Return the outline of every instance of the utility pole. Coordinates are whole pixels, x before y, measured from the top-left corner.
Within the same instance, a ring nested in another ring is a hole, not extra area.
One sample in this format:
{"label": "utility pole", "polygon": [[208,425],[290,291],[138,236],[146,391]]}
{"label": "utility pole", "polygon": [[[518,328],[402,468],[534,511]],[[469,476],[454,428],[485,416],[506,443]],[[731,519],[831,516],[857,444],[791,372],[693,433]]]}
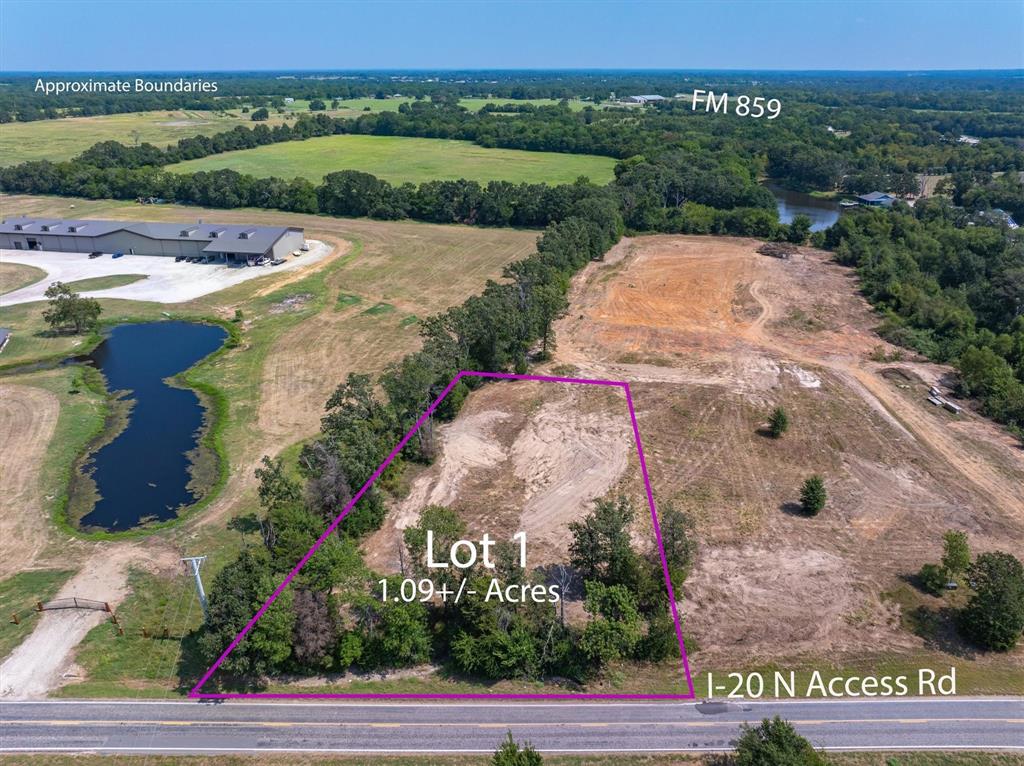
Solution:
{"label": "utility pole", "polygon": [[190,565],[194,577],[197,594],[203,613],[205,621],[208,616],[208,604],[200,573],[200,567],[207,557],[205,556],[189,557],[180,559]]}

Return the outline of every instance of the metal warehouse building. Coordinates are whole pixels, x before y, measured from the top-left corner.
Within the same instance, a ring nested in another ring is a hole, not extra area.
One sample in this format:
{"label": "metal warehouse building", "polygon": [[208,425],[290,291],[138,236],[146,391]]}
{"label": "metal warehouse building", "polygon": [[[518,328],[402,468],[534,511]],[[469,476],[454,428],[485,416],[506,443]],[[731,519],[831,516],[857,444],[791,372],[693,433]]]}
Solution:
{"label": "metal warehouse building", "polygon": [[271,259],[280,258],[304,245],[303,228],[200,223],[188,224],[93,220],[39,219],[17,217],[4,220],[0,226],[0,248],[15,250],[34,250],[79,253],[99,252],[162,256],[206,257],[229,263],[251,263],[265,257]]}

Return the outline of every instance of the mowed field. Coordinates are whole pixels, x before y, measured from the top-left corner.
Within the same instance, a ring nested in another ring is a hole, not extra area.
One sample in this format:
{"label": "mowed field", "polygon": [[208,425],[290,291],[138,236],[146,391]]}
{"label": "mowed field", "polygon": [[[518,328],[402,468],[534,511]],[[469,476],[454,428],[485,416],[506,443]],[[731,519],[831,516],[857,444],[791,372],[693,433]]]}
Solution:
{"label": "mowed field", "polygon": [[170,171],[189,172],[229,169],[259,177],[274,176],[287,179],[299,176],[318,182],[327,173],[340,170],[359,170],[394,183],[463,178],[484,183],[491,180],[553,184],[570,183],[583,176],[600,185],[612,180],[616,159],[599,156],[486,148],[464,141],[387,136],[335,135],[294,142],[289,142],[215,155],[168,166]]}
{"label": "mowed field", "polygon": [[[152,111],[0,124],[0,166],[12,165],[31,160],[68,160],[99,142],[111,140],[127,145],[146,142],[162,147],[176,143],[179,139],[199,135],[209,135],[229,130],[238,125],[254,127],[250,114],[237,109],[220,112],[188,110]],[[329,109],[322,113],[333,117],[352,118],[370,112],[397,111],[401,104],[414,101],[408,98],[396,99],[363,98],[340,101],[338,109]],[[297,119],[301,114],[310,114],[307,100],[297,100],[285,107],[283,115],[272,109],[268,120],[262,124],[272,126]],[[532,103],[538,105],[555,105],[557,101],[549,99],[537,99],[517,101],[510,99],[462,99],[459,104],[472,111],[477,111],[487,103]],[[569,107],[575,111],[583,108],[583,102],[571,101]]]}
{"label": "mowed field", "polygon": [[[210,558],[203,574],[210,577],[236,553],[239,535],[224,528],[229,519],[257,509],[254,471],[263,455],[277,455],[316,433],[326,399],[349,372],[375,373],[419,346],[418,319],[459,303],[500,275],[505,265],[534,251],[537,232],[328,218],[252,210],[214,211],[196,208],[41,197],[0,197],[3,208],[40,216],[66,216],[71,204],[80,216],[133,220],[187,221],[196,219],[304,226],[308,236],[334,245],[336,253],[305,269],[264,276],[187,303],[168,305],[101,298],[105,318],[160,319],[165,311],[182,318],[212,316],[231,320],[240,309],[240,345],[195,369],[194,378],[217,387],[228,396],[228,416],[223,434],[229,472],[226,486],[207,507],[179,525],[147,536],[144,546],[132,541],[76,540],[53,524],[51,513],[73,459],[89,438],[95,414],[75,411],[94,401],[87,391],[67,380],[73,367],[19,374],[14,385],[4,387],[4,411],[24,438],[11,446],[23,457],[16,472],[0,472],[0,496],[19,499],[4,510],[12,544],[26,539],[21,529],[36,532],[19,552],[18,567],[23,569],[55,564],[105,573],[105,580],[90,586],[90,597],[118,604],[118,615],[135,626],[159,622],[164,598],[180,601],[180,550],[201,548]],[[77,659],[94,685],[76,688],[75,693],[117,694],[147,686],[171,695],[174,682],[167,670],[178,647],[171,642],[161,671],[145,660],[157,649],[133,630],[127,640],[112,643],[107,625],[90,632]],[[73,352],[83,341],[82,336],[45,337],[41,302],[0,308],[0,324],[25,340],[17,359],[28,360],[33,342],[42,356]],[[191,626],[183,610],[172,629],[176,636]],[[4,353],[0,363],[15,362]],[[55,434],[46,446],[46,433]]]}
{"label": "mowed field", "polygon": [[[924,362],[872,362],[874,348],[895,351],[872,332],[877,320],[859,294],[853,273],[832,263],[827,253],[806,249],[788,261],[758,255],[756,241],[730,238],[662,236],[624,240],[603,263],[591,264],[574,283],[571,312],[557,326],[558,349],[551,367],[561,374],[631,381],[651,481],[659,505],[671,501],[694,516],[703,546],[681,604],[688,631],[697,644],[696,669],[734,669],[771,663],[798,669],[816,661],[857,668],[933,663],[958,666],[958,672],[992,690],[1024,692],[1024,647],[1008,655],[978,654],[958,641],[946,609],[954,595],[942,600],[923,595],[909,584],[922,563],[939,561],[946,529],[966,530],[975,552],[1024,550],[1024,456],[1012,437],[969,410],[957,417],[926,402],[929,385],[950,391],[951,369]],[[800,484],[813,472],[824,476],[830,499],[824,511],[813,520],[799,514]],[[792,427],[779,441],[763,434],[769,412],[777,405],[786,407]],[[627,471],[623,479],[634,497],[643,497],[638,473]]]}

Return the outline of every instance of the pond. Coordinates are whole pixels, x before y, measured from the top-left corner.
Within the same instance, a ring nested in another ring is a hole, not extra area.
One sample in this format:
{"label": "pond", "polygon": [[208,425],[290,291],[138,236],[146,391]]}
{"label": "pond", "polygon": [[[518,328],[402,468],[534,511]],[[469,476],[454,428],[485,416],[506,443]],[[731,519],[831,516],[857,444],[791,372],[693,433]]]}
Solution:
{"label": "pond", "polygon": [[798,214],[807,215],[811,220],[811,232],[827,229],[838,220],[840,213],[840,208],[837,202],[833,200],[824,199],[803,193],[787,190],[772,184],[765,184],[766,188],[772,193],[776,200],[780,222],[789,224]]}
{"label": "pond", "polygon": [[228,334],[219,326],[177,321],[118,325],[84,361],[97,367],[106,379],[108,391],[115,395],[114,411],[122,411],[112,439],[109,434],[88,457],[83,467],[83,482],[91,485],[96,502],[80,520],[80,527],[125,530],[147,521],[172,519],[181,509],[199,500],[194,480],[199,453],[208,451],[199,446],[206,410],[195,390],[180,387],[169,380],[220,347]]}

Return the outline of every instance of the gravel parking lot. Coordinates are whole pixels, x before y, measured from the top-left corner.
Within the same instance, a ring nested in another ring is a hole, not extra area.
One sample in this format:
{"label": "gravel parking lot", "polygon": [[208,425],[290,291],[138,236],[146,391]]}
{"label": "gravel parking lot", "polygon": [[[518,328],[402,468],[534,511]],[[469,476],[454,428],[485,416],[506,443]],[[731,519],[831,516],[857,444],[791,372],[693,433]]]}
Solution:
{"label": "gravel parking lot", "polygon": [[124,274],[144,274],[148,278],[120,287],[82,293],[90,297],[105,297],[169,303],[184,302],[260,276],[292,270],[320,261],[331,252],[331,246],[316,240],[307,240],[310,250],[298,257],[288,256],[284,263],[277,266],[255,266],[251,267],[177,262],[171,257],[136,255],[126,255],[115,260],[108,254],[91,260],[86,254],[39,251],[0,250],[0,261],[34,266],[46,270],[47,276],[36,283],[0,296],[0,304],[9,305],[44,300],[44,291],[55,281],[70,282],[90,278]]}

